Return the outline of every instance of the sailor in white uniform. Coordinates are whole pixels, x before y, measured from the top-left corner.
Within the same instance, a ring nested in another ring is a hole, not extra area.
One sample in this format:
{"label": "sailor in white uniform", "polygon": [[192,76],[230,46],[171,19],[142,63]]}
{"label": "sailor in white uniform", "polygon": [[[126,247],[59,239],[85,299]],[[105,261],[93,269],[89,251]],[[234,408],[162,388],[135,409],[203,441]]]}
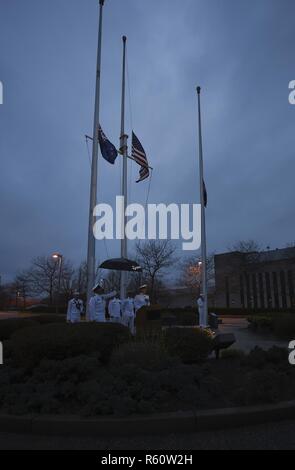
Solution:
{"label": "sailor in white uniform", "polygon": [[83,302],[79,297],[79,292],[75,291],[73,295],[75,296],[68,302],[67,317],[67,322],[72,323],[79,323],[81,320],[81,315],[83,312]]}
{"label": "sailor in white uniform", "polygon": [[134,300],[135,312],[136,314],[141,307],[150,305],[150,300],[148,295],[146,294],[147,290],[147,285],[145,284],[139,287],[139,294],[135,296]]}
{"label": "sailor in white uniform", "polygon": [[116,290],[108,294],[104,294],[104,288],[102,283],[98,283],[93,287],[94,296],[90,298],[89,307],[89,321],[98,322],[106,322],[105,314],[106,304],[106,300],[115,296],[116,294]]}
{"label": "sailor in white uniform", "polygon": [[199,327],[201,328],[205,328],[207,327],[205,319],[205,311],[204,302],[204,298],[202,294],[201,293],[197,301],[199,316]]}
{"label": "sailor in white uniform", "polygon": [[127,292],[127,296],[122,302],[122,313],[123,321],[124,325],[128,327],[133,335],[135,332],[134,324],[135,316],[134,300],[132,296],[131,292]]}
{"label": "sailor in white uniform", "polygon": [[109,302],[108,307],[108,311],[111,323],[121,323],[122,319],[121,312],[121,300],[115,295]]}

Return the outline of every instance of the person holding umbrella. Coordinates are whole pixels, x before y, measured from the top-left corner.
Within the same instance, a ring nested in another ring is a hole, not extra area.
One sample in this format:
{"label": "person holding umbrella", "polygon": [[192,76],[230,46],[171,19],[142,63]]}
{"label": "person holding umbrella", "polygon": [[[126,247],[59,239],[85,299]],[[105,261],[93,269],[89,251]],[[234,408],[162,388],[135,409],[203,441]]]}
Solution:
{"label": "person holding umbrella", "polygon": [[98,322],[105,322],[106,320],[105,314],[106,304],[106,300],[111,298],[116,295],[116,290],[108,294],[105,294],[105,290],[102,282],[98,282],[93,288],[94,296],[90,298],[89,307],[89,321]]}

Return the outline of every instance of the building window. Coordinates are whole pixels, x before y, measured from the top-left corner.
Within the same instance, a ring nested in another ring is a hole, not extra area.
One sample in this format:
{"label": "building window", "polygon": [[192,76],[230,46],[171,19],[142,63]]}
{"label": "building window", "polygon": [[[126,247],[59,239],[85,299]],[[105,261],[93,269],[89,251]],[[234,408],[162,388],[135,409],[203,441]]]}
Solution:
{"label": "building window", "polygon": [[255,310],[257,307],[257,289],[256,278],[256,274],[254,274],[256,273],[252,274],[252,283],[253,299],[253,303]]}
{"label": "building window", "polygon": [[287,300],[286,289],[285,274],[283,270],[282,272],[281,270],[280,275],[281,292],[282,306],[283,308],[287,308]]}
{"label": "building window", "polygon": [[250,282],[248,273],[245,273],[246,289],[247,306],[247,308],[251,308],[252,306],[251,299]]}
{"label": "building window", "polygon": [[261,273],[259,273],[258,276],[259,292],[260,308],[264,309],[265,308],[264,293],[263,278],[263,274]]}
{"label": "building window", "polygon": [[274,299],[275,308],[279,308],[279,299],[278,284],[277,273],[275,272],[272,273],[273,281]]}
{"label": "building window", "polygon": [[293,271],[291,270],[289,270],[287,274],[288,278],[288,287],[289,291],[290,299],[291,308],[294,308],[295,306],[294,287],[293,280]]}
{"label": "building window", "polygon": [[245,307],[245,299],[244,284],[243,275],[240,275],[240,299],[241,305],[244,309]]}
{"label": "building window", "polygon": [[230,301],[229,284],[229,278],[227,277],[225,278],[225,282],[226,298],[226,307],[229,308],[230,306]]}
{"label": "building window", "polygon": [[271,309],[272,308],[273,308],[272,296],[271,289],[270,277],[270,273],[266,272],[265,274],[266,286],[267,303],[267,307]]}

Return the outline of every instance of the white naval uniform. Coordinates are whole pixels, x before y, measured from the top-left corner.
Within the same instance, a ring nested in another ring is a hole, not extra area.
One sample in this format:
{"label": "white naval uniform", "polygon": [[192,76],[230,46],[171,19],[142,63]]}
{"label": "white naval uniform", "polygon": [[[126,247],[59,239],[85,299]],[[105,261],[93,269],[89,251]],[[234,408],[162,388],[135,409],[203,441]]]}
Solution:
{"label": "white naval uniform", "polygon": [[110,317],[110,321],[114,323],[120,323],[121,321],[121,300],[117,298],[116,298],[109,300],[108,308],[108,312]]}
{"label": "white naval uniform", "polygon": [[128,297],[122,301],[122,311],[123,321],[124,325],[128,327],[133,335],[134,331],[134,321],[135,317],[134,308],[134,299],[130,297]]}
{"label": "white naval uniform", "polygon": [[92,297],[91,298],[89,304],[89,319],[90,321],[99,322],[104,322],[106,321],[105,314],[106,300],[112,297],[116,294],[116,292],[112,292],[109,294],[104,294],[100,295],[96,294]]}
{"label": "white naval uniform", "polygon": [[150,304],[149,296],[141,293],[141,294],[136,295],[134,299],[135,312],[137,313],[137,312],[141,307],[145,306],[149,306]]}
{"label": "white naval uniform", "polygon": [[73,298],[68,302],[67,317],[67,321],[71,323],[76,323],[80,322],[81,318],[81,315],[83,311],[83,302],[81,299],[77,299]]}
{"label": "white naval uniform", "polygon": [[205,323],[205,314],[204,301],[200,296],[197,301],[199,316],[199,324],[200,328],[206,328],[207,326]]}

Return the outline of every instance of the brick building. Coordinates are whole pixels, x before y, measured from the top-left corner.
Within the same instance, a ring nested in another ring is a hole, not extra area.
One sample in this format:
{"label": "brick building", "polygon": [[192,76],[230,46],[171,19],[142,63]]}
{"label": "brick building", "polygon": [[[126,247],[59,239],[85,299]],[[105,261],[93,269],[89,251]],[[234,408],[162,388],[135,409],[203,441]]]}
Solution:
{"label": "brick building", "polygon": [[253,252],[249,253],[233,252],[215,255],[215,303],[216,307],[236,308],[249,308],[274,309],[295,308],[295,247],[290,248],[279,249],[262,252]]}

